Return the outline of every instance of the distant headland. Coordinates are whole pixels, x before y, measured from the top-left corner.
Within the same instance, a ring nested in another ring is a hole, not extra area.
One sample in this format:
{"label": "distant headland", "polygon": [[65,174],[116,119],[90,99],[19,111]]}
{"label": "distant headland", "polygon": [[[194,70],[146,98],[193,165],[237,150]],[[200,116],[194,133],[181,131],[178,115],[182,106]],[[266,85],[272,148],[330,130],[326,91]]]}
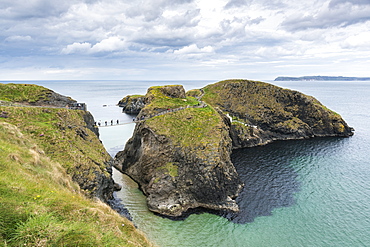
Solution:
{"label": "distant headland", "polygon": [[303,76],[301,77],[278,77],[273,81],[370,81],[370,77],[353,77],[333,76]]}

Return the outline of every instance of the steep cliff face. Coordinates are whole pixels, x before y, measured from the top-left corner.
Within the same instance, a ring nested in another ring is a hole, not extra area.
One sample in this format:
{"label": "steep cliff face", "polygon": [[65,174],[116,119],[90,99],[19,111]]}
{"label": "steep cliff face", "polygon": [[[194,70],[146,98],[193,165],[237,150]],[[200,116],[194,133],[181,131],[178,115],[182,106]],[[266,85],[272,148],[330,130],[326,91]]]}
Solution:
{"label": "steep cliff face", "polygon": [[281,88],[267,83],[244,80],[229,80],[206,86],[203,90],[206,92],[202,99],[208,103],[218,107],[225,113],[229,114],[233,121],[231,129],[231,133],[234,148],[249,147],[268,143],[275,140],[299,139],[312,137],[327,136],[349,136],[353,135],[352,130],[340,116],[340,115],[328,109],[313,97],[305,95],[299,92]]}
{"label": "steep cliff face", "polygon": [[[227,118],[222,118],[220,114],[209,106],[196,108],[187,108],[153,117],[137,124],[133,136],[127,143],[124,151],[118,153],[115,159],[114,164],[117,169],[127,174],[139,183],[140,187],[147,196],[147,202],[150,210],[169,216],[179,216],[191,208],[200,207],[219,210],[221,209],[235,211],[239,210],[234,200],[242,186],[235,169],[230,160],[231,142],[229,135],[229,123]],[[180,97],[185,97],[185,94],[179,94]],[[176,100],[181,99],[173,96]]]}
{"label": "steep cliff face", "polygon": [[[0,106],[0,119],[16,126],[22,131],[33,137],[36,143],[41,146],[49,157],[63,165],[74,181],[78,183],[83,192],[90,197],[97,197],[106,202],[112,198],[113,194],[114,183],[111,176],[112,170],[112,159],[98,139],[99,134],[98,129],[94,124],[94,119],[90,112],[79,110],[71,110],[64,108],[68,104],[76,101],[68,97],[56,93],[50,90],[40,86],[27,84],[0,84],[0,101],[7,102],[6,106]],[[14,102],[19,103],[9,107]]]}
{"label": "steep cliff face", "polygon": [[[105,204],[98,200],[90,200],[83,196],[79,187],[66,172],[61,163],[57,162],[44,151],[38,143],[40,138],[27,131],[21,126],[22,130],[14,125],[3,121],[15,116],[12,112],[8,111],[9,118],[0,118],[0,233],[0,240],[1,246],[152,246],[142,233],[138,232],[134,225],[126,219],[120,216]],[[70,149],[72,153],[76,149]]]}

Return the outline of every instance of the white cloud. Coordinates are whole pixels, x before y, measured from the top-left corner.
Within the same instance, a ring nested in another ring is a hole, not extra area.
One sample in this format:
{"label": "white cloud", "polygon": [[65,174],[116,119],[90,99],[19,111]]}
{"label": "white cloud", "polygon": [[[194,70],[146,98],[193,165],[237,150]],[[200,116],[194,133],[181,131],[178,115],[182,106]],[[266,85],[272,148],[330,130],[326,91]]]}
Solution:
{"label": "white cloud", "polygon": [[32,37],[28,35],[24,36],[16,35],[8,37],[4,40],[7,42],[24,42],[31,41],[32,39]]}
{"label": "white cloud", "polygon": [[353,49],[351,48],[357,49],[366,48],[370,48],[370,33],[368,32],[363,32],[349,37],[343,42],[342,47],[346,49]]}
{"label": "white cloud", "polygon": [[178,50],[176,50],[175,49],[174,54],[192,54],[209,53],[213,53],[214,51],[214,50],[211,46],[207,46],[202,48],[197,48],[199,47],[195,44],[192,44],[192,45],[184,47]]}
{"label": "white cloud", "polygon": [[89,53],[89,52],[91,49],[91,44],[87,42],[82,43],[78,43],[76,42],[62,49],[62,53],[65,54],[82,53]]}
{"label": "white cloud", "polygon": [[93,45],[87,42],[82,43],[78,43],[76,42],[62,49],[62,53],[65,54],[81,53],[82,54],[91,54],[105,52],[112,52],[119,51],[125,48],[125,42],[119,38],[117,37],[110,37],[106,39],[105,39],[100,42]]}
{"label": "white cloud", "polygon": [[[322,63],[331,64],[351,64],[352,70],[354,64],[370,65],[368,59],[364,61],[363,54],[368,54],[370,39],[370,2],[366,0],[324,0],[302,1],[274,0],[215,0],[211,2],[204,0],[143,0],[139,1],[117,0],[31,0],[27,1],[15,0],[1,0],[0,5],[0,50],[2,67],[23,66],[30,68],[30,64],[37,63],[47,71],[49,66],[56,67],[73,62],[74,67],[89,64],[90,71],[105,71],[99,67],[116,67],[117,71],[121,70],[123,74],[132,71],[145,74],[150,70],[184,70],[198,66],[207,65],[209,75],[213,77],[222,70],[222,75],[237,73],[242,74],[248,71],[253,74],[277,73],[284,74],[283,66],[272,69],[266,65],[273,59],[290,64],[299,64],[302,69],[306,64],[315,73],[317,59],[322,59]],[[123,64],[127,60],[131,63]],[[227,63],[227,72],[224,67]]]}
{"label": "white cloud", "polygon": [[91,51],[92,53],[105,52],[110,52],[122,50],[125,46],[125,41],[117,37],[110,37],[106,39],[105,39],[91,47]]}

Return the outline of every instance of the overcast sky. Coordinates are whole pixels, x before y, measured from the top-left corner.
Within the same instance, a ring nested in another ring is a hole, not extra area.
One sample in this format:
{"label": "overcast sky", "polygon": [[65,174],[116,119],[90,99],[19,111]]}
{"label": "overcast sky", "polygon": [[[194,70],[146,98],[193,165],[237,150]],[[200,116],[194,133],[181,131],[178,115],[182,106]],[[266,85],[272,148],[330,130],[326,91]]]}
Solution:
{"label": "overcast sky", "polygon": [[191,0],[9,0],[0,0],[0,80],[86,79],[149,80],[189,80],[200,79],[219,80],[233,78],[268,80],[280,76],[324,75],[359,76],[370,76],[370,0]]}

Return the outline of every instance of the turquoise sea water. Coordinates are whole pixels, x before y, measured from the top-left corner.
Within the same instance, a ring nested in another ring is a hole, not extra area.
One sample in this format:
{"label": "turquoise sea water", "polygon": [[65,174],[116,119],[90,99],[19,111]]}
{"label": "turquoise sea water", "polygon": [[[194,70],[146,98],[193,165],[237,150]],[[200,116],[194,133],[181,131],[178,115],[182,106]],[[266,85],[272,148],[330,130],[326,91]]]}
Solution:
{"label": "turquoise sea water", "polygon": [[[278,142],[261,147],[238,150],[233,153],[232,159],[246,185],[238,200],[241,210],[240,214],[219,216],[206,213],[192,215],[182,221],[174,221],[157,216],[147,210],[145,199],[135,183],[126,176],[114,171],[114,179],[122,184],[124,189],[117,193],[130,211],[135,223],[157,246],[370,246],[370,134],[368,130],[370,126],[370,82],[271,82],[276,85],[296,90],[315,97],[329,108],[341,114],[350,126],[355,128],[355,136],[348,138],[324,138],[295,141]],[[157,82],[149,81],[78,81],[74,82],[68,81],[50,82],[44,81],[35,83],[46,86],[60,93],[71,96],[79,101],[87,103],[96,120],[120,119],[120,121],[129,123],[133,117],[121,113],[120,109],[114,105],[126,94],[145,94],[147,87],[155,85],[174,84],[184,84],[186,89],[199,88],[212,81]],[[123,148],[125,142],[132,134],[134,123],[125,125],[100,128],[101,140],[112,155]]]}

